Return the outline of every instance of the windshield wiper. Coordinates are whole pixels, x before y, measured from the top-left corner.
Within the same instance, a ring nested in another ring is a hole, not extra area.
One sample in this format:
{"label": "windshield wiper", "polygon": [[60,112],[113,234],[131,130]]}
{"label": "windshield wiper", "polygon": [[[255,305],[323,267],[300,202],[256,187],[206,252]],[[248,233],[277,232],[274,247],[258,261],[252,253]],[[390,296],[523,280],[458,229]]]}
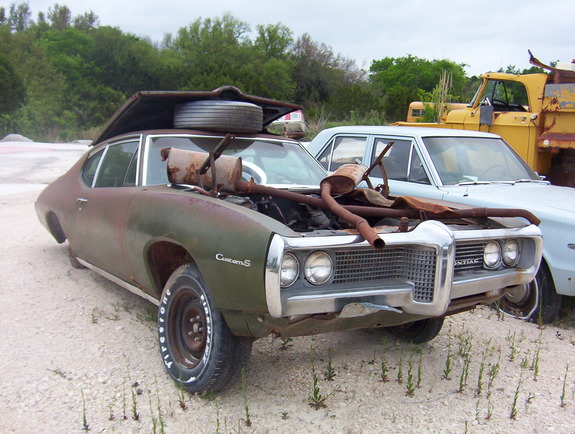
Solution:
{"label": "windshield wiper", "polygon": [[549,181],[544,180],[540,179],[520,179],[512,181],[514,183],[529,183],[533,182],[536,183],[540,183],[549,184]]}
{"label": "windshield wiper", "polygon": [[491,184],[491,181],[467,181],[465,182],[461,182],[455,185],[459,186],[476,185],[486,185]]}

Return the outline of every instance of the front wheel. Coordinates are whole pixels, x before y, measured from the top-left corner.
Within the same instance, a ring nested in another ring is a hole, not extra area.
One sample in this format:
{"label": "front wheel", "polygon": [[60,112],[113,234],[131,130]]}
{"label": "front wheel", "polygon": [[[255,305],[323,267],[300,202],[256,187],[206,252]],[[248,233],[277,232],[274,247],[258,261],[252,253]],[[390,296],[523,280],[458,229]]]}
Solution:
{"label": "front wheel", "polygon": [[159,341],[161,354],[166,370],[178,386],[191,393],[208,392],[218,392],[236,380],[249,359],[252,343],[252,339],[234,336],[229,329],[221,314],[215,307],[199,270],[193,265],[184,265],[176,270],[167,282],[160,301],[158,320]]}
{"label": "front wheel", "polygon": [[497,305],[498,309],[505,314],[512,316],[519,319],[546,324],[554,321],[560,313],[562,305],[562,296],[557,293],[550,273],[546,265],[542,263],[537,273],[535,278],[531,283],[514,287],[506,291],[503,297],[499,301]]}
{"label": "front wheel", "polygon": [[403,340],[416,344],[421,344],[432,340],[439,334],[444,322],[444,317],[439,318],[430,318],[396,326],[388,327],[386,328],[390,333]]}

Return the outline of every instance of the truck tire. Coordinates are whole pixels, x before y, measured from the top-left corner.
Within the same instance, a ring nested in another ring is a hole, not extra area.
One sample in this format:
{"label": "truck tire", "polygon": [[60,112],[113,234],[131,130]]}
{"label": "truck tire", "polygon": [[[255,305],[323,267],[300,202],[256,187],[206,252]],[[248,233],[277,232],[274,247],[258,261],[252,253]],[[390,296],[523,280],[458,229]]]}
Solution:
{"label": "truck tire", "polygon": [[510,316],[527,321],[545,324],[553,322],[561,312],[563,297],[556,292],[552,277],[546,264],[542,263],[538,271],[534,280],[529,284],[519,286],[514,288],[506,293],[495,306],[503,313]]}
{"label": "truck tire", "polygon": [[262,108],[254,104],[237,101],[195,101],[178,105],[175,109],[174,116],[174,128],[198,129],[220,132],[255,133],[260,132],[263,128],[263,115]]}
{"label": "truck tire", "polygon": [[172,275],[166,284],[160,300],[158,319],[158,331],[160,350],[164,365],[168,373],[178,386],[191,393],[210,392],[217,392],[234,383],[249,359],[253,339],[234,336],[229,329],[222,315],[215,307],[198,268],[190,264],[180,267]]}
{"label": "truck tire", "polygon": [[444,322],[444,317],[439,318],[430,318],[409,323],[397,326],[387,327],[385,328],[393,335],[403,340],[416,344],[421,344],[432,340],[439,334]]}

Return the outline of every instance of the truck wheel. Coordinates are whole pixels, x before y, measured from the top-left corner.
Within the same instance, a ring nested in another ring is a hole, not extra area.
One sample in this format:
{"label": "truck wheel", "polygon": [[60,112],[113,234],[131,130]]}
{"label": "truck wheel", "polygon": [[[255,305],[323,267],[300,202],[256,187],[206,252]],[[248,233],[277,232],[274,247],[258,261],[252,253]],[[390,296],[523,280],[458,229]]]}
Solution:
{"label": "truck wheel", "polygon": [[538,271],[534,280],[529,284],[521,285],[509,290],[499,302],[497,305],[498,309],[505,314],[516,318],[544,324],[552,322],[556,319],[561,310],[563,297],[557,293],[550,273],[546,264],[542,263]]}
{"label": "truck wheel", "polygon": [[415,344],[419,344],[427,342],[435,338],[439,334],[444,322],[444,317],[439,318],[430,318],[409,323],[397,326],[387,327],[386,329],[395,336],[401,339]]}
{"label": "truck wheel", "polygon": [[221,314],[215,307],[200,273],[196,266],[189,264],[176,269],[166,284],[160,302],[158,318],[158,326],[160,350],[166,370],[178,386],[191,393],[208,392],[217,392],[234,382],[249,359],[253,339],[234,336],[229,329]]}

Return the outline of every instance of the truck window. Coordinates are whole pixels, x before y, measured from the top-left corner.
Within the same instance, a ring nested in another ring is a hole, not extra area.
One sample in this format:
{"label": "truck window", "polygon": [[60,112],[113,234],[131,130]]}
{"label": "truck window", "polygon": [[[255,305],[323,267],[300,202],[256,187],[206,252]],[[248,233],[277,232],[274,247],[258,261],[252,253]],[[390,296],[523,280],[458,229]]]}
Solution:
{"label": "truck window", "polygon": [[485,99],[486,97],[489,103],[494,107],[494,111],[529,111],[527,91],[523,83],[513,81],[493,80],[489,80],[485,89],[481,97],[481,101],[487,103]]}

